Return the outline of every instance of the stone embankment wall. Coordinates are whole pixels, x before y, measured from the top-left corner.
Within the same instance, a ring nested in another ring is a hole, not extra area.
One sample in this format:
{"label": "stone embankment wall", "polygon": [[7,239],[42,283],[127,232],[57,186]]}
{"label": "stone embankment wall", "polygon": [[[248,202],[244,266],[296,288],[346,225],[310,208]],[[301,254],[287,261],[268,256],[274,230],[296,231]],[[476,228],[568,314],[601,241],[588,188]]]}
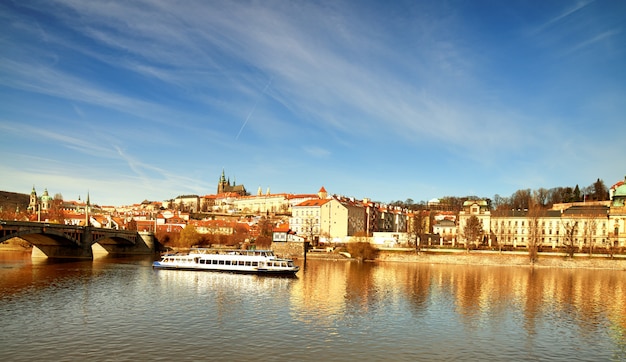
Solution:
{"label": "stone embankment wall", "polygon": [[[380,250],[375,262],[398,262],[432,264],[438,264],[500,266],[539,267],[540,268],[571,268],[604,269],[626,271],[626,255],[618,255],[614,258],[604,255],[597,255],[590,257],[586,254],[575,254],[574,258],[569,258],[562,254],[546,253],[540,253],[536,262],[532,263],[527,253],[515,252],[496,252],[474,251],[468,253],[462,250],[443,252],[424,251],[417,253],[411,250]],[[302,243],[273,243],[272,248],[277,255],[294,259],[304,258],[304,247]],[[354,260],[332,251],[328,252],[318,251],[314,252],[310,251],[306,255],[306,259]]]}
{"label": "stone embankment wall", "polygon": [[297,259],[304,258],[304,243],[300,242],[273,242],[271,248],[277,256],[288,258]]}
{"label": "stone embankment wall", "polygon": [[612,259],[607,256],[595,256],[591,258],[587,255],[583,254],[578,254],[574,258],[570,258],[560,255],[540,255],[535,263],[531,263],[529,256],[522,254],[487,253],[479,252],[438,253],[424,252],[417,253],[412,252],[380,251],[376,261],[385,262],[409,262],[435,264],[439,264],[509,266],[544,267],[555,268],[574,268],[607,269],[626,271],[626,258],[620,257]]}

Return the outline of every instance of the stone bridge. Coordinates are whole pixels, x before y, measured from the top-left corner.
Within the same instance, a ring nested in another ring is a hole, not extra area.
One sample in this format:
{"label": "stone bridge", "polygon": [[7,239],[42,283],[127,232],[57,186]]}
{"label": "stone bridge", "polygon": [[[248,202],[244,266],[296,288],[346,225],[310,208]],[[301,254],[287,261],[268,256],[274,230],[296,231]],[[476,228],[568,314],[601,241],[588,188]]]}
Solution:
{"label": "stone bridge", "polygon": [[16,237],[20,238],[33,245],[33,256],[42,254],[49,258],[68,258],[89,259],[93,258],[93,249],[103,250],[110,254],[118,255],[141,254],[151,254],[155,252],[154,235],[151,233],[103,228],[65,225],[59,224],[36,222],[25,222],[0,220],[0,243]]}

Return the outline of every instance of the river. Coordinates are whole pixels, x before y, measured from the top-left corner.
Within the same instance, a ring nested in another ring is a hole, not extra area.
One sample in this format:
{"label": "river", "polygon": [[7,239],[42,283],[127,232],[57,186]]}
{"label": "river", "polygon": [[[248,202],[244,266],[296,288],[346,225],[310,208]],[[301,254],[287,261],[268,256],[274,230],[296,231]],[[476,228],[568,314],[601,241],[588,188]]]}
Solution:
{"label": "river", "polygon": [[313,361],[626,361],[626,271],[511,267],[432,265],[405,263],[362,263],[346,261],[308,260],[296,278],[283,278],[207,272],[152,270],[150,258],[103,258],[92,261],[60,262],[32,259],[28,253],[0,252],[0,361],[28,361],[39,360],[72,361],[202,360]]}

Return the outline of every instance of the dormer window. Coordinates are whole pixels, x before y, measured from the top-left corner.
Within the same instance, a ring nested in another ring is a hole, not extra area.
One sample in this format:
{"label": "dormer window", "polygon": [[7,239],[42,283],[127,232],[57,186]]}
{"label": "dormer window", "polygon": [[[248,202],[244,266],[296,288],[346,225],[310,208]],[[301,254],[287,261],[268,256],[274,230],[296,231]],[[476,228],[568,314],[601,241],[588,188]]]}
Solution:
{"label": "dormer window", "polygon": [[472,204],[471,211],[470,209],[471,214],[479,214],[480,209],[478,205],[474,204],[473,206]]}

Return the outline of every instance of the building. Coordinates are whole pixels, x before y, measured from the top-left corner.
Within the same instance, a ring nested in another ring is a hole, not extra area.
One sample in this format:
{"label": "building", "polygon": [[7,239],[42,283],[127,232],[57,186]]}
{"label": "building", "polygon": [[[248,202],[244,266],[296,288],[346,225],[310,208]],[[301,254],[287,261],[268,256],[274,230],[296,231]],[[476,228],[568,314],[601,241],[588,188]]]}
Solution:
{"label": "building", "polygon": [[192,213],[200,211],[200,197],[197,195],[180,195],[174,200],[175,208],[180,211],[185,212],[190,212]]}
{"label": "building", "polygon": [[228,193],[234,193],[240,196],[244,196],[248,194],[243,184],[238,185],[234,181],[231,185],[230,179],[227,179],[223,170],[217,186],[217,194]]}
{"label": "building", "polygon": [[472,216],[477,217],[482,226],[483,234],[488,236],[490,232],[490,220],[491,216],[490,207],[486,200],[468,200],[463,203],[462,209],[459,213],[459,227],[457,234],[460,236],[459,241],[464,243],[468,242],[463,235],[468,221]]}
{"label": "building", "polygon": [[607,226],[610,240],[612,241],[612,245],[617,246],[626,246],[626,176],[624,181],[620,181],[611,187],[609,192],[610,196],[609,217],[609,225]]}
{"label": "building", "polygon": [[320,241],[325,242],[342,243],[351,241],[352,237],[357,236],[361,233],[365,236],[366,226],[366,207],[364,203],[350,198],[334,197],[323,199],[313,199],[302,202],[292,207],[292,216],[289,223],[293,231],[297,234],[306,238],[315,245]]}
{"label": "building", "polygon": [[433,234],[439,235],[441,244],[446,244],[450,243],[457,238],[457,226],[455,221],[451,219],[447,218],[442,218],[444,219],[436,220],[433,226]]}
{"label": "building", "polygon": [[28,210],[30,212],[48,211],[51,207],[53,199],[49,194],[47,188],[45,189],[41,197],[38,197],[34,185],[30,194]]}

